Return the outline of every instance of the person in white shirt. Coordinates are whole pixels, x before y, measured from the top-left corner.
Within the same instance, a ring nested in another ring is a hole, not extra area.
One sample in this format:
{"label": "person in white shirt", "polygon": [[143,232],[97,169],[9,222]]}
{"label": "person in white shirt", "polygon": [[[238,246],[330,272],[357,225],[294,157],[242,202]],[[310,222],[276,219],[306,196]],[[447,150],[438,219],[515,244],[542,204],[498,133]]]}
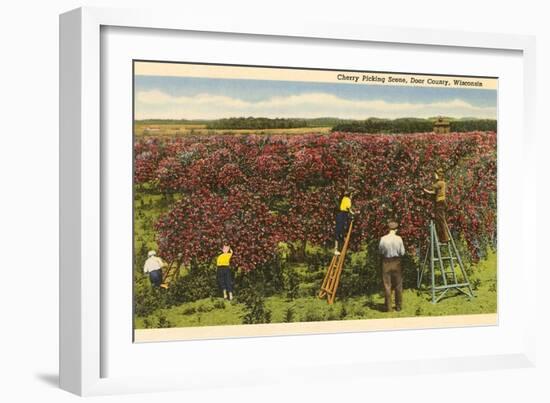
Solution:
{"label": "person in white shirt", "polygon": [[399,311],[402,309],[402,293],[403,283],[402,278],[401,257],[405,255],[405,250],[402,238],[396,234],[398,226],[396,222],[392,221],[388,223],[389,233],[381,238],[379,245],[379,253],[382,259],[382,274],[385,296],[385,305],[387,313],[392,311],[391,299],[392,287],[395,291],[395,296],[396,310]]}
{"label": "person in white shirt", "polygon": [[148,252],[148,257],[144,265],[144,273],[149,275],[150,280],[153,287],[160,287],[162,283],[163,278],[162,273],[162,269],[166,264],[160,257],[156,256],[156,251],[152,250]]}

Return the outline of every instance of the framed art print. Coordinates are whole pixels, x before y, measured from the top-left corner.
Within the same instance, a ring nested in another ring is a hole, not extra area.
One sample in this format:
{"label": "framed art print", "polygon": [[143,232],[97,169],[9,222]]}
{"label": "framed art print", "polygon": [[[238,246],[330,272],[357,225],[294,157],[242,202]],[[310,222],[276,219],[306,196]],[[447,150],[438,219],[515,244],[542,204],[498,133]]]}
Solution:
{"label": "framed art print", "polygon": [[[485,368],[529,366],[533,360],[531,300],[520,293],[536,266],[521,252],[528,244],[526,224],[533,216],[532,200],[521,190],[530,188],[532,111],[529,96],[534,86],[531,37],[427,31],[310,24],[286,27],[202,21],[180,21],[167,14],[80,8],[61,16],[61,203],[60,330],[62,387],[79,394],[119,393],[268,382],[272,373],[284,378],[308,368],[307,376],[322,380],[328,368],[338,368],[341,378],[351,373],[368,375],[375,364],[413,374],[418,368]],[[220,355],[235,365],[230,376],[214,364]],[[146,370],[151,366],[160,370],[152,379]]]}
{"label": "framed art print", "polygon": [[[134,83],[134,341],[348,331],[355,330],[497,324],[497,78],[430,75],[145,61],[133,61]],[[381,250],[391,237],[402,250]],[[395,272],[385,273],[388,265],[395,265]],[[439,222],[439,213],[447,216]]]}

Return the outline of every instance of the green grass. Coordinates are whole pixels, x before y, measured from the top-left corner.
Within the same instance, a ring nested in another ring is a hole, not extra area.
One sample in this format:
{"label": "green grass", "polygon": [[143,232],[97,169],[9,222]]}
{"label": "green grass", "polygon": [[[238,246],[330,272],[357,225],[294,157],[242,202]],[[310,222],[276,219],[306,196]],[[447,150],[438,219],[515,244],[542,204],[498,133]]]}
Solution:
{"label": "green grass", "polygon": [[240,304],[234,304],[219,298],[207,298],[168,309],[161,309],[145,318],[137,317],[135,324],[136,328],[147,328],[147,321],[155,327],[161,317],[165,317],[168,322],[174,327],[206,326],[238,324],[242,323],[241,317],[244,313],[244,307]]}
{"label": "green grass", "polygon": [[[490,253],[488,258],[475,266],[470,279],[473,284],[478,284],[475,294],[475,298],[471,299],[464,295],[453,291],[435,305],[431,303],[430,294],[427,290],[405,289],[403,295],[403,310],[389,313],[383,311],[384,299],[382,293],[378,293],[336,301],[333,305],[328,305],[325,300],[321,300],[315,297],[301,297],[290,301],[282,295],[271,296],[265,299],[266,308],[271,311],[272,324],[287,321],[288,309],[292,312],[292,322],[381,318],[395,318],[402,317],[492,313],[497,312],[496,273],[496,254]],[[242,317],[246,311],[245,306],[240,302],[236,293],[236,300],[231,302],[218,298],[209,298],[183,304],[167,309],[161,309],[146,318],[136,318],[136,328],[157,327],[159,318],[165,317],[171,327],[226,325],[242,324]],[[298,270],[304,270],[301,266]]]}

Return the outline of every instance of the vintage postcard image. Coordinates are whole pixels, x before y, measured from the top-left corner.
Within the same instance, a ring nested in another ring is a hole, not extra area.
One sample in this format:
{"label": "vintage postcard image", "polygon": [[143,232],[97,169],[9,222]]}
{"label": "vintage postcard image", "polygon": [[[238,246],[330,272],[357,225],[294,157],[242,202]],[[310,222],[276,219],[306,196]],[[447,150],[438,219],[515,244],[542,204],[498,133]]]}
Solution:
{"label": "vintage postcard image", "polygon": [[133,314],[135,342],[461,326],[497,324],[497,78],[408,73],[137,61],[133,61],[133,192]]}

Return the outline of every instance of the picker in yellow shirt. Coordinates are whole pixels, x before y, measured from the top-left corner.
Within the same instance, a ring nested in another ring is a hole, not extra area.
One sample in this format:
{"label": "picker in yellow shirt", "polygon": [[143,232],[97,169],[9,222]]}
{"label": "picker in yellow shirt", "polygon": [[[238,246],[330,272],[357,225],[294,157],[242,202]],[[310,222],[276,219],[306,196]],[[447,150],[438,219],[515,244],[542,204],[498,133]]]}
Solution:
{"label": "picker in yellow shirt", "polygon": [[233,252],[229,245],[224,245],[222,249],[222,253],[217,257],[217,278],[220,289],[223,291],[223,295],[224,299],[233,300],[233,290],[231,274],[231,269],[230,262]]}
{"label": "picker in yellow shirt", "polygon": [[355,214],[352,210],[352,203],[353,191],[347,190],[349,191],[344,192],[342,199],[341,198],[339,209],[336,216],[335,241],[335,246],[334,255],[340,255],[339,247],[343,247],[345,234],[349,226],[351,219],[351,215]]}
{"label": "picker in yellow shirt", "polygon": [[348,212],[351,210],[351,197],[344,195],[341,201],[339,210],[341,211]]}

